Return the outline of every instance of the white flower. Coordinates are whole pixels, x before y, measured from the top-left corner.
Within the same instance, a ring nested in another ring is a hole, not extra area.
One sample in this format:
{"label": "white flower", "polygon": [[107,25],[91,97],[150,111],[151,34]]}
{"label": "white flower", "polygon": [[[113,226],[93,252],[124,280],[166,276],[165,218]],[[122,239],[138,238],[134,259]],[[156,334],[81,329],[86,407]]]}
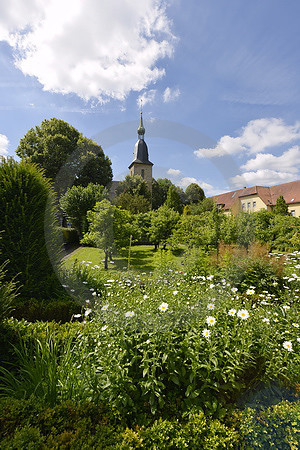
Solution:
{"label": "white flower", "polygon": [[228,315],[233,316],[235,316],[236,312],[236,309],[231,309],[228,311]]}
{"label": "white flower", "polygon": [[93,292],[92,295],[95,296],[98,294],[95,292]]}
{"label": "white flower", "polygon": [[178,293],[178,291],[176,289],[174,292],[173,290],[173,295],[177,295]]}
{"label": "white flower", "polygon": [[230,289],[232,290],[231,291],[234,293],[235,293],[239,290],[235,287],[234,287]]}
{"label": "white flower", "polygon": [[144,295],[143,298],[144,299],[146,299],[150,297],[148,295]]}
{"label": "white flower", "polygon": [[134,311],[129,311],[125,313],[125,317],[133,317],[135,315]]}
{"label": "white flower", "polygon": [[297,323],[292,323],[292,324],[294,327],[299,328],[299,324]]}
{"label": "white flower", "polygon": [[162,311],[166,311],[168,308],[168,303],[162,302],[164,303],[161,303],[160,307],[159,305],[159,310]]}
{"label": "white flower", "polygon": [[297,341],[300,342],[300,337],[297,337]]}
{"label": "white flower", "polygon": [[206,319],[206,323],[210,326],[215,325],[216,321],[216,319],[214,317],[210,316],[209,315]]}
{"label": "white flower", "polygon": [[249,312],[245,309],[241,309],[243,310],[239,310],[237,313],[237,316],[244,320],[246,320],[249,316]]}
{"label": "white flower", "polygon": [[216,286],[214,284],[210,284],[209,287],[211,289],[212,289]]}
{"label": "white flower", "polygon": [[266,318],[264,318],[263,317],[262,322],[265,322],[269,324],[270,323],[270,319]]}
{"label": "white flower", "polygon": [[205,329],[202,331],[202,335],[206,338],[209,338],[211,332],[209,331],[211,330]]}
{"label": "white flower", "polygon": [[285,310],[289,310],[290,308],[291,307],[287,305],[283,305],[282,308]]}
{"label": "white flower", "polygon": [[86,318],[92,311],[91,309],[86,309],[85,314]]}
{"label": "white flower", "polygon": [[112,279],[110,279],[106,281],[108,282],[106,283],[112,283],[116,280]]}
{"label": "white flower", "polygon": [[248,289],[246,292],[247,295],[251,295],[255,294],[255,293],[254,289]]}
{"label": "white flower", "polygon": [[103,305],[101,308],[102,311],[106,311],[108,309],[109,305],[110,304],[105,304],[107,305]]}
{"label": "white flower", "polygon": [[103,331],[105,331],[108,327],[109,326],[105,325],[100,329]]}
{"label": "white flower", "polygon": [[288,351],[292,351],[292,342],[290,341],[285,341],[283,344],[283,348],[287,349]]}
{"label": "white flower", "polygon": [[216,306],[212,303],[210,303],[207,305],[207,309],[209,310],[213,310],[215,307]]}
{"label": "white flower", "polygon": [[74,314],[74,318],[77,318],[81,317],[81,314]]}

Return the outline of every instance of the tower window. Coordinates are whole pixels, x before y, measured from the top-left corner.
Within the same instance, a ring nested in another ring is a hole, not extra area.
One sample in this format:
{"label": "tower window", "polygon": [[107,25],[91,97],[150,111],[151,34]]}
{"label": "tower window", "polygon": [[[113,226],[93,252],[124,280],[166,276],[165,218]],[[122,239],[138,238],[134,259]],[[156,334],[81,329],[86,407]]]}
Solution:
{"label": "tower window", "polygon": [[143,179],[144,177],[145,173],[144,175],[144,169],[141,169],[141,175]]}

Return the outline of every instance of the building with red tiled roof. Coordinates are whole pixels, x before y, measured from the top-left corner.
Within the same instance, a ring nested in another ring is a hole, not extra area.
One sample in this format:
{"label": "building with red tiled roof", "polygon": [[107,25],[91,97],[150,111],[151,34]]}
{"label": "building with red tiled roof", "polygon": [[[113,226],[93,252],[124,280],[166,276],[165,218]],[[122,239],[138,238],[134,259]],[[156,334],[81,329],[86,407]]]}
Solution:
{"label": "building with red tiled roof", "polygon": [[218,195],[212,197],[219,206],[221,210],[228,214],[233,213],[235,216],[239,211],[254,212],[264,209],[271,210],[276,206],[276,201],[279,196],[282,195],[287,203],[289,212],[294,216],[300,217],[300,180],[296,181],[269,187],[261,186],[256,186],[244,188]]}

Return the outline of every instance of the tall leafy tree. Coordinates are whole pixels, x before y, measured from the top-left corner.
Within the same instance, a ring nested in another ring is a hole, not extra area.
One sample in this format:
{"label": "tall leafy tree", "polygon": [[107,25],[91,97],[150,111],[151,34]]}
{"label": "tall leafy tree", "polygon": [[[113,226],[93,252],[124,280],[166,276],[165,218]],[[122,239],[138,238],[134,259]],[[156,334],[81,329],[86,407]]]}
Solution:
{"label": "tall leafy tree", "polygon": [[182,213],[183,209],[183,206],[181,202],[180,196],[178,192],[175,187],[175,186],[171,185],[168,191],[167,198],[165,202],[166,207],[170,208],[177,212]]}
{"label": "tall leafy tree", "polygon": [[66,216],[71,222],[73,227],[77,229],[79,236],[88,231],[87,211],[92,210],[96,203],[108,197],[108,193],[107,189],[100,185],[90,183],[87,187],[79,186],[73,186],[60,198],[60,206]]}
{"label": "tall leafy tree", "polygon": [[179,213],[172,208],[168,208],[165,204],[157,210],[152,212],[151,220],[151,224],[149,230],[149,237],[150,241],[154,243],[156,249],[160,245],[161,243],[165,249],[167,241],[170,236],[180,217]]}
{"label": "tall leafy tree", "polygon": [[20,297],[25,298],[49,299],[55,296],[57,291],[60,290],[60,285],[56,277],[48,252],[49,250],[54,263],[58,261],[59,255],[55,243],[55,223],[56,217],[54,203],[54,194],[49,180],[45,178],[42,171],[34,165],[25,161],[17,162],[10,158],[0,160],[0,248],[0,266],[8,260],[9,262],[5,268],[5,277],[9,280],[14,279],[20,284]]}
{"label": "tall leafy tree", "polygon": [[93,209],[86,214],[89,222],[89,232],[85,234],[81,242],[90,244],[92,242],[97,247],[103,250],[105,255],[104,264],[104,268],[108,270],[108,262],[110,254],[117,248],[129,245],[129,239],[131,232],[130,216],[129,212],[118,209],[116,206],[111,204],[108,200],[105,199],[100,202],[97,202]]}
{"label": "tall leafy tree", "polygon": [[185,193],[186,195],[186,199],[187,203],[197,203],[201,201],[205,198],[205,195],[203,189],[196,183],[191,183],[186,189]]}
{"label": "tall leafy tree", "polygon": [[75,128],[63,120],[52,118],[53,119],[43,121],[40,126],[30,129],[20,141],[20,143],[16,151],[17,155],[36,164],[40,167],[44,169],[46,177],[54,179],[63,165],[65,164],[69,156],[76,155],[75,159],[70,162],[72,177],[75,184],[85,186],[90,182],[100,184],[106,186],[112,179],[111,161],[104,154],[101,146],[91,140],[86,138]]}
{"label": "tall leafy tree", "polygon": [[151,198],[151,194],[145,181],[140,175],[135,175],[133,176],[127,175],[124,180],[119,183],[116,189],[116,195],[118,196],[123,193],[126,193],[134,196],[139,195],[145,197],[145,198],[150,200]]}
{"label": "tall leafy tree", "polygon": [[289,215],[287,203],[282,195],[281,195],[277,198],[276,203],[276,205],[274,209],[274,214],[281,215]]}
{"label": "tall leafy tree", "polygon": [[144,197],[143,195],[134,195],[127,192],[123,192],[117,197],[116,197],[114,201],[115,205],[121,209],[128,210],[130,213],[135,214],[144,213],[150,210],[151,208],[151,203],[149,199]]}

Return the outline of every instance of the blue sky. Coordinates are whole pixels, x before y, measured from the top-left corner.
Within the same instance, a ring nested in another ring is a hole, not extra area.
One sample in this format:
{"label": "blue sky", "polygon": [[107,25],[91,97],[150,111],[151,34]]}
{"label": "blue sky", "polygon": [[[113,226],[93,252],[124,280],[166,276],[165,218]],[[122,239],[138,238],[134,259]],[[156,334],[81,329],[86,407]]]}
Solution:
{"label": "blue sky", "polygon": [[278,184],[300,179],[300,82],[300,33],[299,28],[300,4],[298,0],[254,0],[247,2],[240,0],[143,0],[101,0],[50,0],[46,3],[41,0],[12,0],[8,2],[0,1],[0,154],[13,155],[20,140],[29,129],[52,117],[63,119],[102,144],[105,152],[112,160],[115,180],[127,175],[132,156],[139,116],[139,99],[143,98],[143,113],[150,158],[154,165],[154,177],[167,177],[184,188],[191,182],[198,182],[208,195],[245,186]]}

